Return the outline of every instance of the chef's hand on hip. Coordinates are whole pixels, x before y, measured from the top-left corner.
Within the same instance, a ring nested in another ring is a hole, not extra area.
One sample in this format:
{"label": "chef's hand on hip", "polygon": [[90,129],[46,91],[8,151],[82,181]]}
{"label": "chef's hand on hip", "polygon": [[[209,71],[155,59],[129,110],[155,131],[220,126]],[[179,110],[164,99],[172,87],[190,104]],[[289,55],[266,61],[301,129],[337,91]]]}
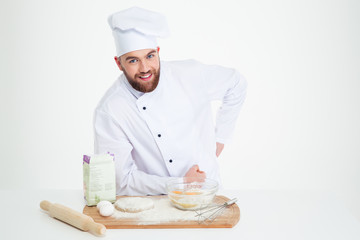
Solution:
{"label": "chef's hand on hip", "polygon": [[219,156],[223,150],[224,148],[224,144],[222,143],[217,142],[216,145],[216,156],[219,157]]}
{"label": "chef's hand on hip", "polygon": [[204,171],[200,171],[199,166],[197,165],[195,165],[191,167],[185,175],[184,177],[188,179],[184,179],[186,183],[187,182],[189,182],[196,181],[189,178],[197,178],[196,180],[199,181],[201,182],[205,180],[206,176],[206,173]]}

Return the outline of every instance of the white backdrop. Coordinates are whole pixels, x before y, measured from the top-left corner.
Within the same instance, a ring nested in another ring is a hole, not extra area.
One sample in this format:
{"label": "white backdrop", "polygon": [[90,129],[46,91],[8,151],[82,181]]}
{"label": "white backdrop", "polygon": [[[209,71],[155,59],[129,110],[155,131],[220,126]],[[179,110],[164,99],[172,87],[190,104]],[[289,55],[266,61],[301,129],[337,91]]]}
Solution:
{"label": "white backdrop", "polygon": [[160,42],[162,60],[194,58],[205,63],[213,63],[236,68],[247,78],[249,85],[247,98],[240,116],[233,142],[227,145],[219,161],[225,188],[258,189],[306,189],[332,191],[343,200],[354,214],[360,219],[360,103],[359,91],[360,69],[360,6],[359,1],[329,0],[268,1],[264,0],[243,1],[239,0],[131,1],[99,1],[1,0],[0,5],[0,54],[1,156],[0,189],[46,188],[82,188],[82,154],[93,153],[93,140],[92,117],[95,106],[108,87],[114,82],[119,72],[113,60],[115,50],[111,33],[107,23],[107,16],[116,11],[136,5],[161,12],[167,16],[172,33],[171,37]]}

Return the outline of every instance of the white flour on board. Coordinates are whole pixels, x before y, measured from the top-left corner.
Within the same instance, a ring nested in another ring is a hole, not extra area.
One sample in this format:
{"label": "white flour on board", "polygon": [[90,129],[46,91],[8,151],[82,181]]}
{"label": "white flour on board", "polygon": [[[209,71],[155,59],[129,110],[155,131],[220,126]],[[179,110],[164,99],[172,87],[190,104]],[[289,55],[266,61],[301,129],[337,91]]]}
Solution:
{"label": "white flour on board", "polygon": [[139,224],[154,224],[155,222],[162,223],[160,222],[181,221],[197,221],[199,217],[196,217],[196,212],[192,211],[180,210],[172,206],[170,200],[167,198],[160,199],[154,199],[154,208],[149,210],[141,211],[143,212],[133,213],[123,212],[116,210],[112,216],[113,217],[119,219],[138,219]]}

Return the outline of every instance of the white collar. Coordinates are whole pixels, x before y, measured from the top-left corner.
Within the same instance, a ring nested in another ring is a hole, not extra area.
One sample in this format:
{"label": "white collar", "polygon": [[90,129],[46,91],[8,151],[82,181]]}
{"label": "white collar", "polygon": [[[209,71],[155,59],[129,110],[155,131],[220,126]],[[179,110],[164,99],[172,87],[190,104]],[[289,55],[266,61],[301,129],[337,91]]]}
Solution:
{"label": "white collar", "polygon": [[131,86],[127,79],[125,75],[124,76],[123,74],[124,78],[125,85],[127,88],[137,99],[144,95],[144,92],[142,92],[138,91]]}

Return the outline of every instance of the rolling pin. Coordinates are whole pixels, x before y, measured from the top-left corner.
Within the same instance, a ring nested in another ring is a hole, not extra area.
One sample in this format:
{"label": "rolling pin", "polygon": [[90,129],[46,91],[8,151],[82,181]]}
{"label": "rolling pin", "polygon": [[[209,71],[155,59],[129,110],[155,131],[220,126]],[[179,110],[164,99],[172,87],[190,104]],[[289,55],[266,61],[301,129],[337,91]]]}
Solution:
{"label": "rolling pin", "polygon": [[98,235],[102,235],[106,233],[106,228],[103,224],[95,223],[93,219],[90,217],[65,206],[57,203],[52,203],[48,201],[44,200],[45,201],[41,201],[40,205],[41,209],[42,209],[49,212],[50,216],[60,220],[73,226],[84,231],[89,231],[93,233]]}

